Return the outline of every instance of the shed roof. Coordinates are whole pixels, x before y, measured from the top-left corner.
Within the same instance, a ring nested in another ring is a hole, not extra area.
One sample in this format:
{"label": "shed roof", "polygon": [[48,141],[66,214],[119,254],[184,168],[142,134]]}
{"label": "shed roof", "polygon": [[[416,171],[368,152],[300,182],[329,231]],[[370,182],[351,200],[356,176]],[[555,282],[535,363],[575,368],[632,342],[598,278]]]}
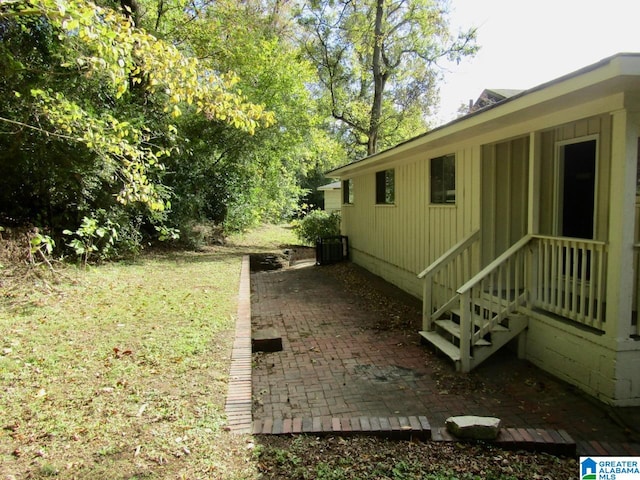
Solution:
{"label": "shed roof", "polygon": [[317,190],[322,191],[338,189],[341,189],[341,181],[337,181],[318,187]]}

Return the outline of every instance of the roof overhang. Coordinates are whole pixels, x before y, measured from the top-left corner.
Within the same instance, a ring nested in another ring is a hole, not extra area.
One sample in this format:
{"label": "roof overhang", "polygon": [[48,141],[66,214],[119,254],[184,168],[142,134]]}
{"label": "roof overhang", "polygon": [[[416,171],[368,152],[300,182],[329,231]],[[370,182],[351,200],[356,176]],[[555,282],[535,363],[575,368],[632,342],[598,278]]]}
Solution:
{"label": "roof overhang", "polygon": [[334,182],[318,187],[317,186],[317,190],[322,191],[333,190],[337,190],[341,189],[341,181],[336,181],[338,182]]}
{"label": "roof overhang", "polygon": [[[384,166],[388,162],[395,161],[399,155],[405,156],[420,150],[430,150],[453,145],[462,142],[468,143],[474,138],[517,125],[526,126],[530,131],[537,128],[545,128],[535,119],[545,119],[548,123],[558,111],[567,111],[587,103],[592,103],[595,109],[612,111],[625,107],[624,98],[620,97],[618,106],[611,100],[615,95],[633,91],[640,94],[640,53],[620,53],[567,75],[525,91],[501,102],[453,121],[384,151],[340,167],[327,173],[333,177],[346,177],[361,171]],[[546,127],[555,125],[551,122]]]}

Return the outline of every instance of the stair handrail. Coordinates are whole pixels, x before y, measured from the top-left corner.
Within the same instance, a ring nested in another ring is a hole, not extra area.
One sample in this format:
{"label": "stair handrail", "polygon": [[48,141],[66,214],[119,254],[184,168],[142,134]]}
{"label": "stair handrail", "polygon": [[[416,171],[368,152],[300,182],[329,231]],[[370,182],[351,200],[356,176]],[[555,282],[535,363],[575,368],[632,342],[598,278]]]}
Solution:
{"label": "stair handrail", "polygon": [[437,273],[462,252],[480,238],[480,230],[478,229],[452,247],[443,254],[418,275],[419,280],[434,275]]}
{"label": "stair handrail", "polygon": [[458,289],[457,293],[461,295],[465,294],[483,279],[493,272],[518,251],[523,248],[535,238],[534,235],[527,234],[501,254],[489,264],[482,269]]}
{"label": "stair handrail", "polygon": [[462,372],[466,372],[470,371],[473,339],[472,326],[472,309],[471,290],[477,285],[499,268],[513,256],[528,245],[535,238],[528,233],[475,275],[457,290],[457,294],[460,301],[460,358]]}
{"label": "stair handrail", "polygon": [[[446,267],[463,253],[469,249],[480,237],[480,229],[473,232],[449,249],[437,259],[433,262],[422,272],[418,275],[418,279],[423,279],[423,309],[422,313],[423,321],[423,330],[430,331],[432,327],[432,321],[446,309],[457,301],[458,295],[456,294],[446,302],[438,308],[436,312],[433,311],[432,286],[434,276],[438,274],[442,269]],[[456,284],[451,287],[455,288]]]}

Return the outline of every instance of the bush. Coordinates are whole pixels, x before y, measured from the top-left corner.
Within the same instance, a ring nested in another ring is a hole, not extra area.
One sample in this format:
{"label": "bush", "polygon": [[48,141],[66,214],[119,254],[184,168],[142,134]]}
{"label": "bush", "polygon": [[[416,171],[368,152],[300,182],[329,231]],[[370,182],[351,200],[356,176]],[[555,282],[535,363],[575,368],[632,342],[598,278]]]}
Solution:
{"label": "bush", "polygon": [[318,237],[324,237],[340,235],[340,215],[338,212],[328,213],[323,210],[313,210],[300,220],[293,221],[293,229],[298,238],[304,243],[314,245]]}

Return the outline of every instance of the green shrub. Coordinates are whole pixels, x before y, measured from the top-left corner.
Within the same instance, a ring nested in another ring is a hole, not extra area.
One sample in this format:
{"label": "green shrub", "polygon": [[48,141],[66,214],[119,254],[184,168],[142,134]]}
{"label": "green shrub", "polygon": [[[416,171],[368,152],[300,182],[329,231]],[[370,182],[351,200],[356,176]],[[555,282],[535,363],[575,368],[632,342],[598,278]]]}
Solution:
{"label": "green shrub", "polygon": [[300,220],[294,221],[292,227],[298,238],[304,243],[314,245],[318,237],[324,237],[340,235],[340,215],[338,212],[328,213],[323,210],[313,210]]}

